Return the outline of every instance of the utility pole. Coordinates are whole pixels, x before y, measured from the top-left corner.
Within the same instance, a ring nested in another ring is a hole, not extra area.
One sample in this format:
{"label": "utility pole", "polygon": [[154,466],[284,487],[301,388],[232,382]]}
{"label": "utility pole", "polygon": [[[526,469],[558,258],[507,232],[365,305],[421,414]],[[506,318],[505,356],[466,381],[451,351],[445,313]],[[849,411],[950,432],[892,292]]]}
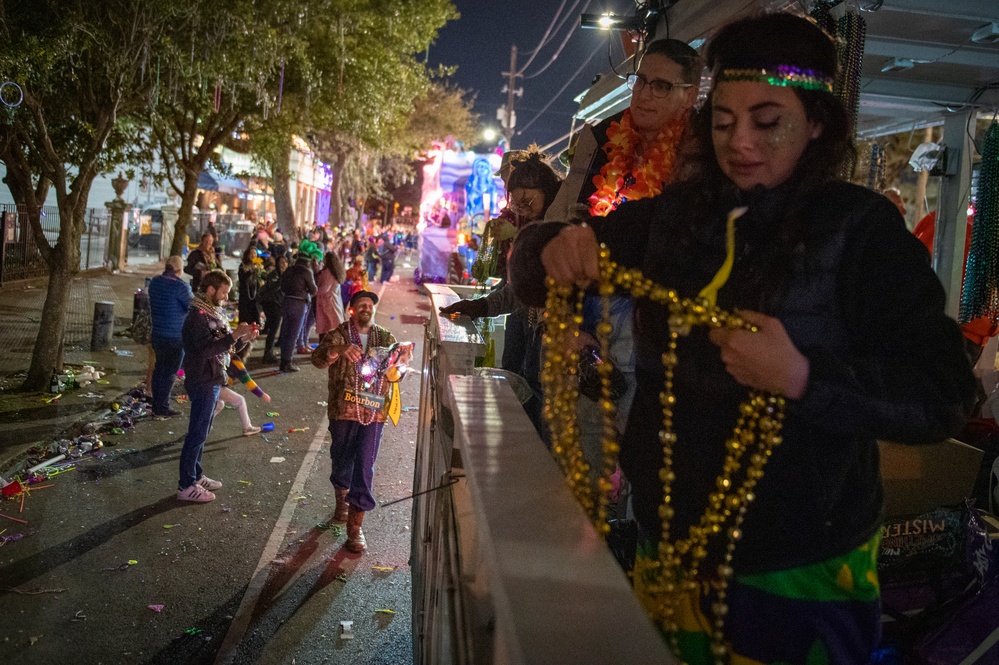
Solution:
{"label": "utility pole", "polygon": [[510,71],[501,73],[507,77],[507,83],[501,91],[508,93],[508,97],[506,107],[498,109],[497,117],[500,121],[507,143],[506,150],[512,150],[512,140],[516,123],[516,117],[514,107],[514,96],[522,96],[523,88],[517,88],[516,81],[521,75],[517,71],[517,45],[512,45],[511,50]]}

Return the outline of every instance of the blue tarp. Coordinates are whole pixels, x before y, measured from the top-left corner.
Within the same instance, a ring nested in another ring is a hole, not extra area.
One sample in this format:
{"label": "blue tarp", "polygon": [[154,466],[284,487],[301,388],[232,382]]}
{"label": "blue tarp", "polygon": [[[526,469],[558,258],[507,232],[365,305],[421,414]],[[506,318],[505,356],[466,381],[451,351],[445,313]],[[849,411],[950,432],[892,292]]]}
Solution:
{"label": "blue tarp", "polygon": [[209,170],[204,170],[199,174],[198,188],[207,191],[217,191],[228,194],[236,194],[240,192],[244,192],[248,190],[247,186],[241,180],[221,175]]}

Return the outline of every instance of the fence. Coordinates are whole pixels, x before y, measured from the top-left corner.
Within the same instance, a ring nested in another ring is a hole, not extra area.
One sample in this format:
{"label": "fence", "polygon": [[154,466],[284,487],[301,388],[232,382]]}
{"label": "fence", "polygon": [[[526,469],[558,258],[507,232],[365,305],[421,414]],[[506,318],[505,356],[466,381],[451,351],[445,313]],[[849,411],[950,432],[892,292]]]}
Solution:
{"label": "fence", "polygon": [[23,204],[1,204],[0,212],[3,216],[3,236],[0,249],[0,284],[10,281],[48,275],[48,266],[43,259],[32,234],[26,208]]}
{"label": "fence", "polygon": [[[43,259],[31,229],[26,207],[22,204],[1,204],[0,212],[4,217],[4,233],[0,266],[0,284],[10,281],[47,276],[49,266]],[[104,267],[107,261],[110,211],[102,208],[90,208],[85,213],[86,226],[80,242],[80,270],[86,270]],[[51,246],[55,245],[58,239],[60,227],[60,216],[57,206],[44,206],[41,211],[41,225],[44,236]]]}

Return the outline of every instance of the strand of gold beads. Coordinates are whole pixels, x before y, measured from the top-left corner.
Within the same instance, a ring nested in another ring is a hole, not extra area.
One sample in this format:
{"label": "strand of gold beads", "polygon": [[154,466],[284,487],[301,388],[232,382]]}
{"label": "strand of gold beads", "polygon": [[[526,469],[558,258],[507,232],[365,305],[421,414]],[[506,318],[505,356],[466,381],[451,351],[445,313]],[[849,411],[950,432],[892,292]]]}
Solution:
{"label": "strand of gold beads", "polygon": [[740,406],[739,419],[726,445],[726,457],[704,513],[685,538],[673,541],[670,529],[674,513],[671,491],[675,476],[673,469],[673,448],[678,438],[673,430],[673,411],[676,401],[673,384],[678,339],[697,325],[755,330],[753,326],[714,305],[714,297],[724,280],[713,280],[714,291],[695,300],[679,298],[678,293],[644,278],[638,270],[622,269],[609,259],[609,252],[602,246],[599,259],[601,278],[598,289],[604,300],[603,317],[596,330],[604,361],[598,368],[601,378],[603,425],[603,472],[596,498],[588,479],[589,468],[582,454],[574,415],[578,391],[576,379],[578,325],[582,322],[580,294],[574,308],[569,304],[573,287],[557,287],[550,282],[546,307],[545,364],[541,377],[545,390],[545,414],[552,426],[553,450],[567,476],[567,483],[602,535],[607,534],[606,506],[610,475],[616,466],[619,449],[615,424],[616,409],[610,395],[609,337],[611,328],[607,298],[617,290],[667,306],[670,312],[669,322],[670,336],[663,357],[664,386],[660,396],[664,424],[659,436],[663,447],[663,465],[660,471],[664,499],[659,511],[663,526],[656,560],[638,555],[633,574],[635,591],[651,619],[664,630],[675,653],[679,655],[677,607],[704,582],[700,567],[707,554],[710,537],[725,536],[724,556],[715,577],[706,581],[715,594],[711,635],[712,651],[717,664],[726,663],[729,651],[724,639],[727,584],[733,573],[731,563],[747,509],[755,497],[753,491],[774,448],[780,444],[785,402],[783,397],[752,391]]}
{"label": "strand of gold beads", "polygon": [[551,286],[545,312],[546,323],[543,341],[545,352],[545,363],[540,375],[545,396],[543,414],[549,425],[553,453],[559,463],[571,491],[592,521],[598,513],[589,482],[589,467],[582,452],[576,414],[576,405],[578,398],[578,347],[579,327],[582,322],[582,305],[583,293],[579,292],[572,303],[572,288]]}

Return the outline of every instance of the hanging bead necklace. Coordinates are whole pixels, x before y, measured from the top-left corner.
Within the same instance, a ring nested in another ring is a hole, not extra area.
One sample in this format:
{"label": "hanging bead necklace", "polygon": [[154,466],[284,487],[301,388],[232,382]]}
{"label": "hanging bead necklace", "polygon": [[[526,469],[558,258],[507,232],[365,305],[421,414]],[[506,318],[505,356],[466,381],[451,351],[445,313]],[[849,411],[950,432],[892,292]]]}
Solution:
{"label": "hanging bead necklace", "polygon": [[[363,372],[365,365],[369,358],[368,353],[378,335],[377,328],[372,326],[369,331],[367,344],[363,344],[360,335],[353,320],[350,320],[348,328],[352,344],[363,349],[362,357],[355,363],[354,372],[354,392],[355,398],[359,397],[361,389],[360,379],[362,374],[367,377],[370,373]],[[355,401],[355,413],[357,421],[362,425],[370,425],[376,417],[377,410],[365,408]],[[374,394],[381,394],[383,376],[376,376],[372,386],[366,381],[364,386],[366,390],[372,387]],[[362,414],[362,410],[368,413],[367,420]]]}
{"label": "hanging bead necklace", "polygon": [[975,207],[970,251],[967,258],[967,266],[960,305],[959,322],[963,324],[982,316],[988,316],[993,323],[999,320],[999,121],[994,117],[984,137],[981,148],[982,157],[976,194]]}
{"label": "hanging bead necklace", "polygon": [[[600,407],[603,418],[603,473],[594,489],[589,481],[589,468],[580,444],[580,431],[576,421],[578,346],[579,326],[582,322],[582,294],[578,292],[573,302],[571,286],[557,286],[549,279],[544,342],[545,362],[541,377],[545,392],[544,414],[551,426],[553,450],[571,490],[603,537],[610,531],[606,519],[611,472],[615,469],[620,448],[615,423],[616,408],[611,396],[609,296],[618,290],[668,307],[670,336],[663,356],[664,384],[660,396],[664,424],[659,434],[663,456],[659,475],[663,489],[663,502],[659,508],[662,530],[656,558],[637,555],[633,575],[635,591],[648,616],[665,631],[675,654],[679,655],[677,609],[705,581],[715,594],[711,635],[712,651],[717,663],[724,663],[730,651],[723,636],[727,585],[733,573],[731,563],[747,509],[755,498],[754,490],[773,451],[781,442],[785,402],[784,397],[752,390],[739,407],[739,419],[725,445],[726,456],[703,514],[683,538],[672,539],[671,527],[673,518],[672,489],[676,478],[673,468],[673,451],[677,441],[673,420],[676,397],[673,392],[678,340],[696,326],[756,331],[740,317],[716,307],[717,292],[728,278],[734,256],[734,220],[745,210],[737,210],[728,216],[727,259],[710,284],[694,299],[680,298],[677,292],[645,279],[639,270],[623,269],[610,260],[608,250],[602,246],[599,256],[601,278],[597,286],[604,304],[602,319],[595,330],[604,360],[597,368],[601,379]],[[724,538],[722,561],[714,575],[701,569],[711,542]]]}

